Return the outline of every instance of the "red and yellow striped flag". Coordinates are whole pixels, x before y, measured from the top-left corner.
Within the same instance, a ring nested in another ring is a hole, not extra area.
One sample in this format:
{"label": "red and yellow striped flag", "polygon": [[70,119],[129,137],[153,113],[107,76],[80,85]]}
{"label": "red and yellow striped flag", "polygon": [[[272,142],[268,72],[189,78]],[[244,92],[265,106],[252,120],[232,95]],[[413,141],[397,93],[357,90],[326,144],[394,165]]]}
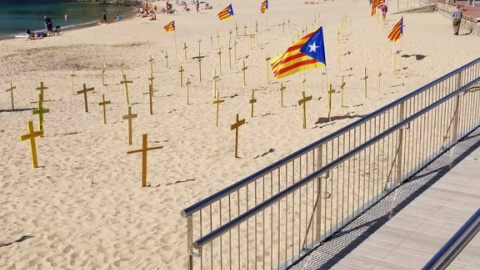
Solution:
{"label": "red and yellow striped flag", "polygon": [[383,0],[373,0],[371,3],[371,16],[374,16],[376,14],[376,10],[380,5],[385,4]]}
{"label": "red and yellow striped flag", "polygon": [[401,39],[401,38],[403,34],[403,17],[402,17],[393,28],[388,37],[389,40],[395,42]]}
{"label": "red and yellow striped flag", "polygon": [[266,11],[267,9],[268,11],[268,0],[264,0],[261,4],[260,10],[263,15]]}
{"label": "red and yellow striped flag", "polygon": [[272,59],[270,62],[271,67],[272,67],[275,79],[279,79],[293,74],[302,71],[326,66],[325,52],[322,26],[316,31],[308,34],[294,43],[283,53]]}
{"label": "red and yellow striped flag", "polygon": [[175,31],[175,23],[176,22],[172,21],[171,22],[164,26],[165,31],[168,33],[176,32]]}
{"label": "red and yellow striped flag", "polygon": [[218,13],[217,15],[221,21],[224,21],[233,18],[234,14],[232,5],[231,4],[225,8]]}

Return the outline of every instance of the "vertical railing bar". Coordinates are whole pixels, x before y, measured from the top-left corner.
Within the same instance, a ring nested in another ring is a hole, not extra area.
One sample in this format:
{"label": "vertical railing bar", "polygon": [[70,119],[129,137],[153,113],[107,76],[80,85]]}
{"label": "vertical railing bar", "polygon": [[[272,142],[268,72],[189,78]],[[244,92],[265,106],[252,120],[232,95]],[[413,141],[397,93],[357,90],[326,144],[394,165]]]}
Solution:
{"label": "vertical railing bar", "polygon": [[[232,255],[232,230],[230,230],[229,233],[229,262],[230,266],[229,269],[231,270],[232,268],[232,260],[233,262]],[[231,198],[232,194],[231,192],[228,196],[228,204],[229,222],[230,222],[232,217],[231,214]]]}
{"label": "vertical railing bar", "polygon": [[[299,195],[298,199],[299,205],[299,210],[298,229],[298,252],[300,255],[301,247],[301,238],[302,232],[301,234],[302,224],[302,188],[299,188]],[[299,160],[299,182],[302,178],[302,158],[300,155]]]}
{"label": "vertical railing bar", "polygon": [[[210,231],[208,232],[212,232],[213,221],[212,210],[212,204],[210,204],[209,207],[210,226]],[[213,240],[210,244],[210,251],[211,259],[210,263],[211,267],[210,269],[214,270],[213,265]]]}
{"label": "vertical railing bar", "polygon": [[[257,232],[258,234],[257,227],[257,218],[258,214],[255,214],[254,219],[255,236],[255,240],[254,248],[255,246],[254,261],[255,266],[254,269],[256,270],[257,268]],[[254,190],[254,205],[257,206],[257,185],[258,181],[255,181]]]}
{"label": "vertical railing bar", "polygon": [[[266,209],[262,210],[262,214],[263,222],[262,221],[263,228],[262,232],[263,240],[262,244],[263,248],[263,268],[261,269],[265,269],[265,265],[266,261],[265,257],[266,249],[265,235],[266,235],[265,216],[265,210]],[[263,175],[262,177],[262,187],[263,185],[262,192],[262,201],[265,201],[265,179]],[[280,171],[280,168],[279,169]]]}
{"label": "vertical railing bar", "polygon": [[[241,268],[240,258],[241,256],[241,224],[239,224],[238,227],[238,263],[238,269],[240,270]],[[240,189],[238,189],[237,192],[237,217],[240,216]]]}
{"label": "vertical railing bar", "polygon": [[[220,269],[223,270],[223,238],[222,240],[223,235],[220,235]],[[222,225],[222,197],[219,201],[219,209],[220,207],[219,214],[220,228]]]}
{"label": "vertical railing bar", "polygon": [[[278,249],[277,258],[277,268],[279,267],[280,263],[280,247],[281,239],[280,234],[281,226],[280,222],[281,218],[281,199],[277,204],[278,221],[277,226],[277,240],[278,244],[277,245]],[[278,176],[277,174],[278,182],[278,192],[280,192],[281,188],[280,170],[278,170]],[[273,209],[273,206],[272,207]]]}
{"label": "vertical railing bar", "polygon": [[[200,237],[203,237],[203,224],[202,211],[205,209],[203,208],[199,210],[200,214]],[[201,265],[201,269],[203,269],[203,256],[200,257]]]}
{"label": "vertical railing bar", "polygon": [[193,215],[191,215],[187,217],[187,241],[188,247],[187,245],[188,259],[188,270],[193,270],[193,252],[192,248],[193,242],[193,223],[192,218],[193,220]]}

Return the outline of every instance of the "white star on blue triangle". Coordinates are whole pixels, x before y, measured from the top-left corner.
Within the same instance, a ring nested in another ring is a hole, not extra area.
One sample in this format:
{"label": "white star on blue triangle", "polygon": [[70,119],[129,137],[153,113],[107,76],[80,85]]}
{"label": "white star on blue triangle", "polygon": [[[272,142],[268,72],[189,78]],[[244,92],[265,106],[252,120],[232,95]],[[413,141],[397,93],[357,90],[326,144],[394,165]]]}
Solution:
{"label": "white star on blue triangle", "polygon": [[322,63],[326,66],[326,62],[325,51],[323,36],[323,30],[321,26],[312,37],[304,44],[300,50],[300,52],[301,52],[309,56]]}

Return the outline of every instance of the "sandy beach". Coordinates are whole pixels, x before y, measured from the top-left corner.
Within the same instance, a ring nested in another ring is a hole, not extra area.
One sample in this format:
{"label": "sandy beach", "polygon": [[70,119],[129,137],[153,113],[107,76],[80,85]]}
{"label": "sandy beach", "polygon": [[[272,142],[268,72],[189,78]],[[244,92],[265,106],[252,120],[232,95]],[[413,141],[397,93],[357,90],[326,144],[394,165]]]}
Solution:
{"label": "sandy beach", "polygon": [[[470,35],[453,36],[451,21],[436,13],[390,14],[396,11],[396,4],[391,8],[384,28],[375,17],[370,17],[367,0],[326,1],[305,5],[304,1],[272,0],[266,16],[260,13],[260,2],[231,0],[236,18],[221,23],[216,14],[229,3],[218,0],[209,1],[213,8],[196,13],[194,5],[189,4],[190,12],[181,11],[184,7],[173,5],[178,12],[172,15],[158,14],[155,21],[137,17],[116,23],[65,32],[61,35],[34,41],[20,39],[0,41],[0,157],[0,269],[186,269],[186,221],[179,215],[182,209],[228,186],[277,160],[478,57],[480,38]],[[275,81],[270,70],[270,84],[266,81],[266,59],[282,52],[303,34],[316,30],[320,25],[324,29],[327,69],[316,69]],[[39,92],[35,90],[41,81],[46,85],[44,106],[51,111],[43,117],[45,136],[37,139],[39,169],[32,169],[29,141],[20,141],[20,135],[27,134],[27,122],[31,119],[38,130],[38,116],[32,114]],[[142,134],[148,134],[148,147],[163,146],[163,149],[148,152],[148,187],[141,188],[141,154],[127,155],[127,151],[141,149]],[[120,64],[123,60],[127,74],[132,112],[138,115],[133,121],[133,145],[128,144],[127,122],[121,118],[128,109]],[[215,127],[215,110],[212,86],[212,72],[214,68],[220,76],[217,86],[224,103],[220,107],[219,126]],[[239,158],[234,157],[234,131],[229,130],[237,114],[247,122],[240,129]],[[386,38],[402,15],[406,27],[402,41],[393,44]],[[307,105],[307,129],[302,128],[302,109],[298,106],[304,78],[306,94],[314,97]],[[154,114],[150,115],[148,94],[151,56],[154,60]],[[72,94],[72,69],[76,74],[74,92],[81,90],[83,86],[96,88],[88,95],[89,113],[85,112],[83,95]],[[334,89],[332,115],[338,119],[327,123],[328,105],[326,91],[327,79]],[[237,60],[233,56],[230,69],[228,50],[231,30],[232,42],[237,41]],[[107,124],[103,124],[102,94],[112,103],[107,106]],[[174,19],[177,34],[167,34],[162,27]],[[10,94],[4,91],[14,84],[15,111],[11,111]],[[345,79],[344,106],[340,104],[340,86],[342,75]],[[202,81],[199,80],[198,56],[199,38],[202,57]],[[250,116],[250,101],[252,88],[256,98],[254,117]],[[280,82],[285,85],[284,107],[280,106]],[[364,68],[368,73],[368,99],[364,94]],[[396,72],[392,72],[392,53],[397,51]],[[187,78],[191,81],[188,106],[185,83]],[[243,60],[248,67],[244,87],[242,68]],[[184,86],[180,87],[180,66],[184,68]],[[342,19],[346,17],[339,41],[338,32]],[[101,69],[105,62],[106,68],[104,86]],[[184,42],[188,47],[185,61],[183,48]],[[256,34],[253,46],[249,34]],[[221,74],[218,54],[221,47]],[[158,7],[165,7],[165,2],[160,0]],[[235,23],[239,27],[236,38]]]}

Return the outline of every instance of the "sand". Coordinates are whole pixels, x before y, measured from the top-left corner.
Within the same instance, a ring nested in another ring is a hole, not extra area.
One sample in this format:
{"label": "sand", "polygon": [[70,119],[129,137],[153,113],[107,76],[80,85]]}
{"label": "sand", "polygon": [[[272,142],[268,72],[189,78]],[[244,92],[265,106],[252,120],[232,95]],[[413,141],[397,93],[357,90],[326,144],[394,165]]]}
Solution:
{"label": "sand", "polygon": [[[369,18],[368,1],[322,1],[314,5],[305,5],[304,1],[272,0],[266,17],[259,12],[260,2],[233,0],[235,19],[221,23],[215,14],[226,5],[222,0],[209,1],[215,9],[197,13],[193,10],[172,15],[159,14],[154,22],[140,17],[116,23],[71,31],[38,41],[12,40],[0,41],[0,83],[5,90],[13,81],[16,111],[10,111],[10,94],[0,91],[0,157],[0,269],[186,269],[186,221],[179,215],[182,209],[320,138],[462,65],[478,57],[479,38],[468,35],[454,36],[450,21],[436,13],[404,14],[405,35],[402,41],[393,45],[385,37],[401,15],[388,15],[386,30],[381,27],[376,18]],[[340,94],[334,94],[332,116],[341,116],[339,120],[326,124],[327,108],[324,68],[305,72],[305,92],[314,98],[307,105],[307,129],[302,129],[302,112],[297,103],[301,97],[303,73],[266,84],[266,57],[280,53],[306,29],[313,31],[314,17],[324,27],[328,80],[338,92],[342,74],[346,82],[344,107],[340,107]],[[50,113],[45,115],[45,136],[36,140],[40,168],[32,169],[29,143],[20,141],[20,135],[27,133],[27,122],[33,119],[37,130],[37,117],[31,114],[39,94],[35,89],[42,80],[48,88],[45,95]],[[121,117],[128,112],[120,67],[121,60],[125,62],[125,73],[133,83],[129,86],[132,109],[138,116],[133,122],[133,145],[128,145],[127,124]],[[220,107],[219,127],[215,127],[215,109],[212,90],[212,69],[220,70],[218,63],[217,30],[222,48],[222,71],[217,87],[225,102]],[[148,153],[148,188],[141,188],[141,154],[127,155],[127,151],[140,149],[142,134],[148,134],[149,146],[164,146]],[[85,113],[83,95],[72,95],[70,74],[73,68],[77,74],[74,91],[81,90],[83,84],[96,89],[89,94],[89,113]],[[234,158],[234,132],[229,129],[237,113],[247,121],[240,129],[239,158]],[[237,61],[233,60],[229,69],[228,48],[229,30],[235,35],[235,22],[239,27]],[[149,56],[155,58],[154,69],[154,115],[150,115],[147,95],[150,71]],[[179,65],[185,68],[185,78],[190,78],[190,105],[186,105],[186,87],[180,87]],[[344,56],[338,62],[339,48],[336,32],[345,13],[347,18],[341,40]],[[102,94],[113,103],[107,106],[107,125],[103,124],[100,102]],[[260,30],[252,51],[249,36],[243,36],[245,23],[248,34],[255,32],[255,19]],[[199,53],[197,39],[201,39],[202,78],[199,82],[198,62],[190,58]],[[175,19],[177,30],[175,51],[175,35],[165,33],[162,26]],[[252,89],[256,89],[255,115],[251,118],[249,101]],[[280,81],[286,85],[285,107],[280,107]],[[399,50],[396,75],[392,71],[392,51]],[[366,66],[368,73],[368,99],[364,95],[363,72]],[[247,86],[243,87],[242,60],[247,64]],[[183,41],[188,45],[188,61],[183,60]],[[101,80],[101,66],[106,63],[105,86]],[[378,87],[378,72],[382,72],[380,93]],[[282,30],[282,22],[286,23],[285,35]],[[169,55],[167,69],[164,56]]]}

